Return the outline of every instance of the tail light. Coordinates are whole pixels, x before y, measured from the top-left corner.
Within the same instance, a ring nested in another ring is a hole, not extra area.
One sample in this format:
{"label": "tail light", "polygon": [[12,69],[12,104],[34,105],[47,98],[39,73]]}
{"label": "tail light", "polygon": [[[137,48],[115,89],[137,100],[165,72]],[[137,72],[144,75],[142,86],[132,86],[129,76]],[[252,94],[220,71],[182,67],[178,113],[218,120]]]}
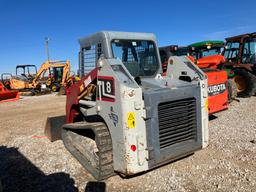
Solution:
{"label": "tail light", "polygon": [[137,148],[136,145],[131,145],[130,147],[133,152],[136,151]]}

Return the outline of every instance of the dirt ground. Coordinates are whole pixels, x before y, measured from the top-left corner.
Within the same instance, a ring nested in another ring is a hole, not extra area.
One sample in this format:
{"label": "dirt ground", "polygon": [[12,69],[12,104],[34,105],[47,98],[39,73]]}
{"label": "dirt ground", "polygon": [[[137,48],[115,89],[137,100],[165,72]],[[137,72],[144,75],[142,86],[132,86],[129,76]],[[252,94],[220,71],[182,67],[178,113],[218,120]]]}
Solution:
{"label": "dirt ground", "polygon": [[97,187],[98,191],[145,191],[239,191],[256,191],[256,120],[255,116],[256,108],[256,97],[240,99],[240,102],[233,102],[228,111],[224,111],[211,118],[209,125],[210,137],[210,144],[206,149],[196,152],[195,154],[183,159],[128,179],[122,178],[118,175],[111,178],[104,182],[96,182],[69,153],[64,147],[61,141],[51,143],[44,135],[44,124],[47,116],[61,115],[65,114],[65,96],[45,95],[36,97],[27,97],[20,100],[21,101],[0,104],[0,177],[2,184],[3,190],[12,192],[19,191],[94,191],[90,189]]}

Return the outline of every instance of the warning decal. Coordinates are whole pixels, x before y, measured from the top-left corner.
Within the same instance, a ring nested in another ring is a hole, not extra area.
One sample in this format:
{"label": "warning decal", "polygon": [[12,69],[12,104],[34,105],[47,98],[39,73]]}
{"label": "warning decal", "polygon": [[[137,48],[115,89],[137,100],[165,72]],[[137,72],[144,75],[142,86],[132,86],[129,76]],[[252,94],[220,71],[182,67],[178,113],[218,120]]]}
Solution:
{"label": "warning decal", "polygon": [[127,115],[127,120],[128,128],[135,128],[135,113],[133,112],[128,112]]}

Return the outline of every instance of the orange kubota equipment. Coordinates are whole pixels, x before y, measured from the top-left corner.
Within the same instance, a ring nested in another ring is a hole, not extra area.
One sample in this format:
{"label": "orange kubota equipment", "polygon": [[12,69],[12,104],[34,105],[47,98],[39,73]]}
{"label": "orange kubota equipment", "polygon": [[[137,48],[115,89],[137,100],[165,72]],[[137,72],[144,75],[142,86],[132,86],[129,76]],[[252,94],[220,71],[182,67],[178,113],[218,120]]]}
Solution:
{"label": "orange kubota equipment", "polygon": [[[225,59],[222,55],[211,55],[205,56],[199,52],[191,52],[192,49],[188,47],[183,47],[179,48],[178,46],[174,45],[162,47],[160,49],[160,53],[163,69],[163,74],[164,76],[167,69],[168,61],[169,56],[175,55],[180,56],[187,56],[187,59],[197,64],[200,69],[207,75],[208,81],[208,109],[209,115],[228,109],[228,76],[226,71],[217,69],[218,67]],[[201,42],[196,44],[192,44],[194,48],[204,45],[209,42]],[[196,48],[192,51],[198,51]],[[218,44],[222,43],[217,41]],[[208,51],[209,46],[206,50]]]}
{"label": "orange kubota equipment", "polygon": [[17,91],[12,90],[8,90],[8,89],[4,87],[4,86],[0,81],[0,103],[14,101],[19,99],[19,92]]}

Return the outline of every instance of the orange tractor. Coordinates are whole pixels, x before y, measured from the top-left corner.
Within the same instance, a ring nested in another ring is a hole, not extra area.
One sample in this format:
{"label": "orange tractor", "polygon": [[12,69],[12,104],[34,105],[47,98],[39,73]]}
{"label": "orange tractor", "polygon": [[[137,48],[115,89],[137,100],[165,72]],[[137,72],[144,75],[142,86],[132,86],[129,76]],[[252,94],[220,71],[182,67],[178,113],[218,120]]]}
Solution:
{"label": "orange tractor", "polygon": [[3,84],[4,83],[0,82],[0,103],[6,102],[15,101],[19,99],[19,92],[17,91],[12,90],[8,90]]}
{"label": "orange tractor", "polygon": [[188,52],[189,58],[193,60],[201,69],[209,68],[214,69],[218,69],[219,67],[225,60],[224,56],[221,55],[222,50],[224,46],[224,42],[222,41],[202,41],[204,42],[200,42],[192,44],[188,46]]}
{"label": "orange tractor", "polygon": [[179,47],[175,45],[163,47],[160,48],[160,52],[163,69],[163,73],[166,74],[167,64],[168,58],[173,55],[182,56],[186,55],[188,59],[196,63],[207,76],[208,80],[208,111],[210,115],[220,111],[228,109],[228,102],[232,100],[231,98],[228,98],[229,88],[228,76],[226,71],[218,69],[218,66],[226,60],[223,56],[219,55],[224,44],[224,42],[218,41],[205,41],[203,42],[197,43],[190,45],[186,47]]}
{"label": "orange tractor", "polygon": [[[2,81],[4,81],[6,88],[8,84],[8,87],[13,90],[23,91],[21,92],[29,91],[30,89],[34,89],[36,88],[31,85],[32,81],[37,73],[37,69],[35,65],[26,64],[24,65],[17,65],[16,68],[16,74],[17,75],[13,76],[11,74],[9,79],[5,78],[5,80],[2,76]],[[5,74],[7,74],[6,72]]]}
{"label": "orange tractor", "polygon": [[241,97],[248,97],[252,96],[256,94],[256,32],[253,33],[243,34],[236,36],[226,38],[226,43],[224,47],[223,55],[227,60],[221,65],[222,69],[229,71],[229,77],[230,81],[234,82],[234,86],[237,92],[237,95]]}

